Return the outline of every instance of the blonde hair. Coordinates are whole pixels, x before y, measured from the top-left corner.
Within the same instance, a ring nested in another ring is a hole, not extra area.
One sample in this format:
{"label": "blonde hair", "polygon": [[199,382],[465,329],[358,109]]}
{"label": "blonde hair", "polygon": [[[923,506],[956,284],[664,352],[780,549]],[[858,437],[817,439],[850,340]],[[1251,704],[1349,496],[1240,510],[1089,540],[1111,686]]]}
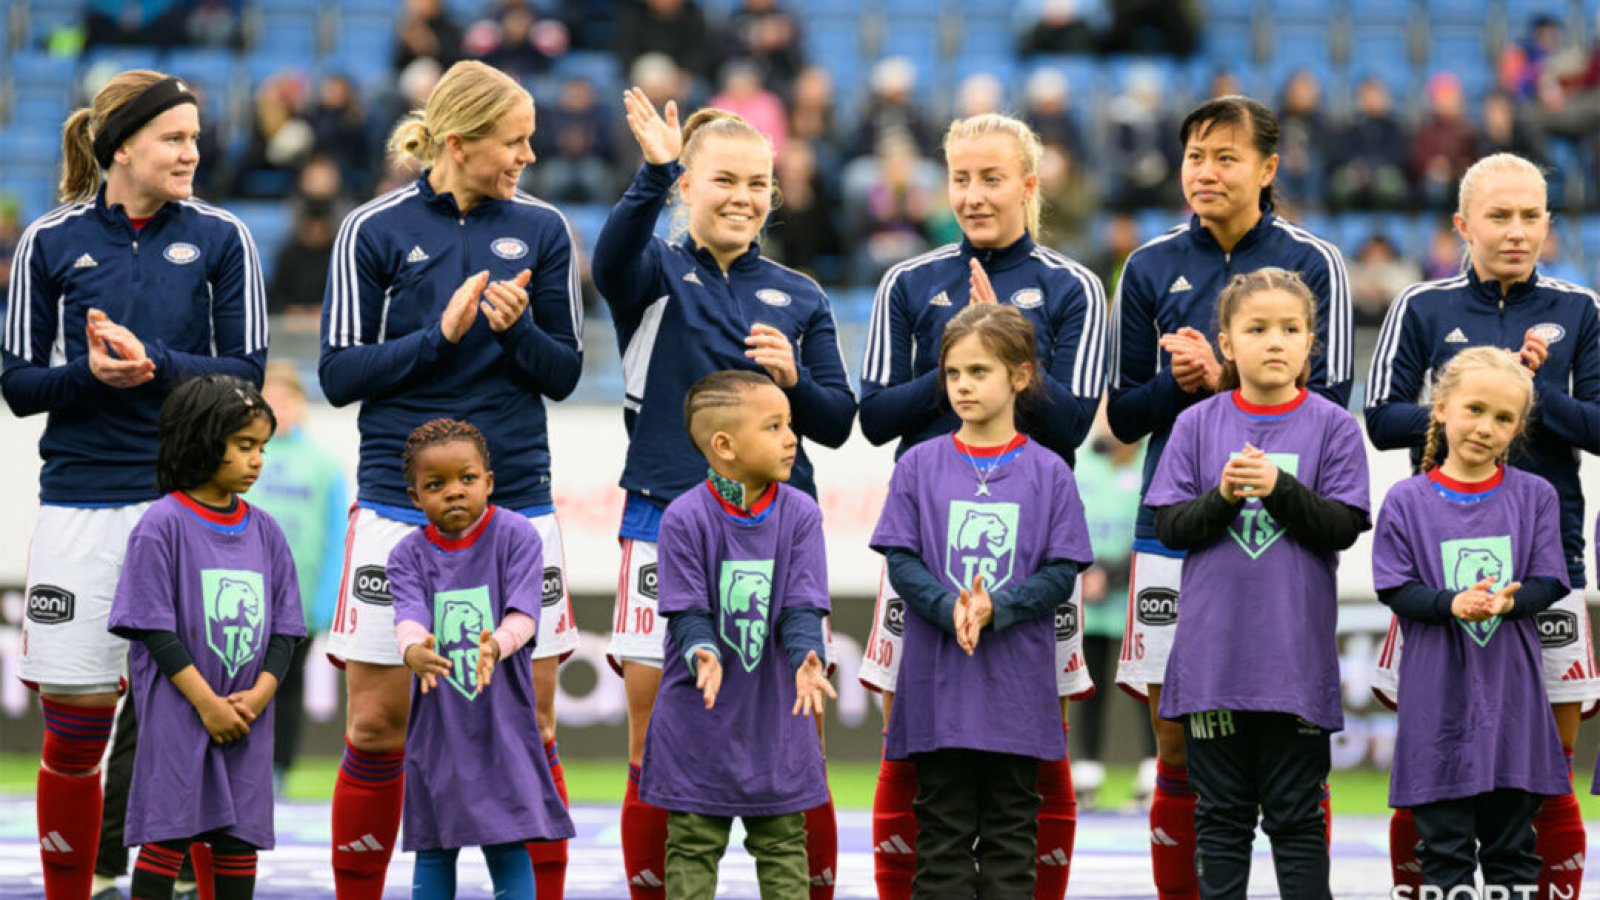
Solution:
{"label": "blonde hair", "polygon": [[[1014,117],[998,113],[986,113],[953,121],[943,139],[942,146],[947,156],[950,146],[957,141],[970,140],[991,134],[1006,134],[1016,142],[1024,176],[1037,175],[1043,150],[1040,138],[1028,124]],[[1041,197],[1037,184],[1035,190],[1024,199],[1024,219],[1030,234],[1035,241],[1041,240]]]}
{"label": "blonde hair", "polygon": [[[1518,423],[1521,428],[1527,422],[1535,400],[1535,389],[1533,375],[1512,352],[1493,346],[1474,346],[1461,351],[1442,367],[1432,389],[1432,407],[1435,411],[1446,402],[1468,371],[1489,370],[1515,381],[1524,389],[1525,399]],[[1430,420],[1421,461],[1421,470],[1425,472],[1434,467],[1444,425],[1430,410]]]}
{"label": "blonde hair", "polygon": [[[1244,299],[1257,293],[1276,290],[1293,296],[1302,302],[1308,334],[1315,335],[1317,306],[1315,296],[1297,273],[1275,267],[1266,267],[1246,274],[1236,275],[1219,295],[1216,318],[1219,332],[1226,331]],[[1232,359],[1223,359],[1218,385],[1218,393],[1232,390],[1241,386],[1237,365]],[[1304,387],[1309,379],[1311,361],[1309,351],[1306,362],[1296,377],[1296,387]],[[1309,350],[1315,352],[1315,338]]]}
{"label": "blonde hair", "polygon": [[1537,165],[1522,157],[1512,153],[1502,152],[1479,159],[1463,173],[1459,186],[1457,214],[1466,217],[1473,197],[1482,181],[1490,176],[1509,174],[1523,174],[1531,176],[1538,181],[1541,191],[1547,195],[1548,187],[1543,173]]}
{"label": "blonde hair", "polygon": [[[693,169],[694,160],[707,138],[753,139],[765,144],[770,156],[774,148],[769,137],[737,113],[716,107],[704,107],[693,113],[682,125],[682,147],[678,159],[686,172]],[[675,241],[687,233],[687,211],[675,184],[672,195],[673,211],[671,218],[670,234]],[[772,208],[776,208],[781,199],[774,180],[772,190]]]}
{"label": "blonde hair", "polygon": [[93,144],[95,136],[111,116],[150,87],[169,76],[150,70],[130,70],[112,77],[95,95],[90,106],[76,109],[65,120],[62,136],[63,171],[58,186],[59,197],[64,202],[77,202],[93,198],[100,186],[101,170],[95,156]]}
{"label": "blonde hair", "polygon": [[503,117],[523,103],[533,105],[533,98],[519,83],[501,71],[476,60],[465,60],[452,65],[431,92],[424,110],[414,110],[405,116],[392,132],[387,145],[388,152],[397,162],[410,159],[426,164],[434,161],[443,152],[448,134],[455,133],[464,141],[480,140],[493,134]]}

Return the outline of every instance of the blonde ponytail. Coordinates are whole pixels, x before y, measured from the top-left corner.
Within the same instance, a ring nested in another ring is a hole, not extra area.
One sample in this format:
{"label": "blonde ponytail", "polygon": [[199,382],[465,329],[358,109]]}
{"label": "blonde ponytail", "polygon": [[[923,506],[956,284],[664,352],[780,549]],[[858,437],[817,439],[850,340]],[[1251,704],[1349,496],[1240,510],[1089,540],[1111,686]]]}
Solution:
{"label": "blonde ponytail", "polygon": [[386,148],[396,162],[415,160],[426,165],[434,162],[444,150],[446,137],[454,132],[464,141],[480,140],[493,134],[503,118],[520,104],[533,105],[533,98],[519,83],[503,72],[476,60],[464,60],[450,67],[432,90],[424,109],[412,111],[402,119],[391,134]]}
{"label": "blonde ponytail", "polygon": [[62,137],[63,172],[58,185],[59,198],[64,202],[80,202],[93,198],[100,187],[101,170],[94,154],[93,140],[98,130],[116,112],[151,86],[167,78],[164,74],[148,70],[131,70],[112,77],[96,94],[90,106],[77,109],[70,114],[64,123]]}
{"label": "blonde ponytail", "polygon": [[58,188],[59,199],[64,202],[78,202],[93,197],[99,187],[100,170],[93,153],[93,140],[91,132],[92,109],[80,108],[70,114],[65,123],[62,135],[62,152],[63,166]]}

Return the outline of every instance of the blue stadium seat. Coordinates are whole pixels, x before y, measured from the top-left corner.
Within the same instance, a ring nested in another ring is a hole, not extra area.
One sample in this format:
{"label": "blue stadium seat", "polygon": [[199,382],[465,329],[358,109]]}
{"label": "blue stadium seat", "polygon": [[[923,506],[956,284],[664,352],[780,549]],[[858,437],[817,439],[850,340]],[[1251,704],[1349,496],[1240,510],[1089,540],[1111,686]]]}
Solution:
{"label": "blue stadium seat", "polygon": [[10,75],[12,83],[17,90],[56,91],[63,95],[63,100],[71,95],[77,62],[75,58],[54,56],[39,51],[21,50],[11,60]]}
{"label": "blue stadium seat", "polygon": [[122,46],[101,46],[87,50],[81,60],[82,68],[104,66],[114,71],[122,71],[130,69],[150,69],[159,70],[161,66],[160,52],[153,48]]}
{"label": "blue stadium seat", "polygon": [[270,281],[271,275],[270,269],[275,263],[280,249],[290,235],[293,223],[291,213],[287,204],[274,201],[231,201],[227,207],[246,224],[257,246],[265,277]]}
{"label": "blue stadium seat", "polygon": [[31,125],[44,124],[52,124],[58,128],[64,122],[70,110],[69,95],[53,91],[42,92],[30,90],[18,90],[15,96],[12,107],[12,121]]}
{"label": "blue stadium seat", "polygon": [[853,58],[859,57],[861,50],[861,40],[858,21],[853,17],[842,18],[826,17],[807,23],[805,37],[810,57],[830,67],[846,56]]}
{"label": "blue stadium seat", "polygon": [[999,58],[1015,56],[1019,41],[1007,22],[992,20],[963,22],[959,30],[960,36],[958,60],[965,57]]}
{"label": "blue stadium seat", "polygon": [[43,48],[50,34],[59,29],[69,29],[78,25],[82,19],[82,11],[81,4],[66,2],[53,3],[36,0],[30,6],[28,14],[28,29],[25,47],[36,48]]}
{"label": "blue stadium seat", "polygon": [[239,71],[238,58],[233,52],[225,50],[198,48],[177,48],[170,53],[166,62],[167,70],[176,75],[194,82],[207,92],[208,106],[214,101],[224,101]]}
{"label": "blue stadium seat", "polygon": [[937,19],[921,22],[896,21],[885,29],[880,49],[880,56],[903,56],[909,59],[917,69],[920,83],[932,77],[938,64],[940,56],[940,28]]}
{"label": "blue stadium seat", "polygon": [[1272,0],[1270,5],[1271,17],[1278,24],[1291,22],[1322,25],[1325,29],[1341,11],[1335,7],[1342,7],[1342,3],[1330,2],[1326,0]]}
{"label": "blue stadium seat", "polygon": [[1583,251],[1583,258],[1592,266],[1600,262],[1600,214],[1590,214],[1582,218],[1579,222],[1579,238]]}
{"label": "blue stadium seat", "polygon": [[622,72],[617,58],[612,53],[589,51],[572,51],[562,57],[555,63],[552,73],[558,82],[573,78],[583,78],[594,86],[597,96],[607,105],[619,103],[626,73]]}
{"label": "blue stadium seat", "polygon": [[1378,77],[1388,86],[1397,106],[1403,106],[1418,80],[1417,73],[1411,61],[1408,41],[1404,35],[1361,32],[1358,39],[1352,41],[1347,70],[1352,86],[1369,77]]}
{"label": "blue stadium seat", "polygon": [[1434,24],[1476,25],[1481,28],[1484,22],[1493,14],[1497,13],[1500,8],[1499,0],[1423,0],[1423,5],[1429,21]]}
{"label": "blue stadium seat", "polygon": [[1228,65],[1255,61],[1255,52],[1252,28],[1246,24],[1236,28],[1217,28],[1209,30],[1202,36],[1202,47],[1207,58]]}
{"label": "blue stadium seat", "polygon": [[288,16],[270,18],[264,21],[251,52],[297,54],[309,61],[315,57],[317,46],[317,26],[315,17]]}
{"label": "blue stadium seat", "polygon": [[1382,25],[1391,28],[1402,26],[1410,21],[1416,13],[1415,5],[1407,0],[1347,0],[1349,18],[1356,27]]}

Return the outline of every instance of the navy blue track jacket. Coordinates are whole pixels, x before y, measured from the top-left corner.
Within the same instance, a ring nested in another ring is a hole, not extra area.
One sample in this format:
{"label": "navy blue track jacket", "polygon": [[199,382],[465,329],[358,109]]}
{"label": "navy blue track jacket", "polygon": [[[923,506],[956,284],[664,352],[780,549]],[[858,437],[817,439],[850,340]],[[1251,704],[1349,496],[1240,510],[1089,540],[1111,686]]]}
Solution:
{"label": "navy blue track jacket", "polygon": [[[158,499],[156,476],[159,412],[168,393],[184,379],[203,374],[229,374],[260,384],[269,340],[265,297],[257,249],[244,223],[225,210],[194,199],[166,203],[137,231],[120,205],[107,207],[103,186],[94,201],[63,205],[32,222],[18,243],[10,282],[0,389],[15,415],[49,414],[40,449],[44,464],[40,478],[42,503],[72,505],[121,505]],[[89,309],[98,308],[140,340],[155,366],[155,379],[132,389],[116,389],[97,380],[89,369],[86,321]]]}
{"label": "navy blue track jacket", "polygon": [[593,278],[613,314],[625,376],[624,422],[631,441],[620,486],[661,506],[704,480],[708,464],[689,438],[683,418],[683,402],[689,388],[702,377],[723,369],[765,370],[745,356],[745,339],[754,323],[766,324],[782,331],[794,347],[799,382],[785,391],[791,405],[793,428],[800,440],[790,484],[815,497],[816,488],[804,440],[838,448],[848,438],[857,406],[839,348],[833,312],[824,292],[811,278],[764,258],[755,243],[724,272],[709,252],[686,237],[683,243],[669,242],[652,234],[681,166],[644,164],[611,212],[597,240],[593,263]]}
{"label": "navy blue track jacket", "polygon": [[[516,510],[551,505],[549,441],[543,397],[561,400],[573,391],[582,372],[582,307],[577,261],[567,221],[554,207],[519,191],[511,200],[483,199],[463,216],[451,194],[434,192],[425,171],[419,180],[378,197],[348,214],[336,239],[322,315],[321,387],[336,407],[360,400],[359,501],[410,509],[402,472],[402,447],[413,429],[434,417],[465,419],[483,432],[492,457],[496,503]],[[487,269],[491,280],[511,280],[524,268],[531,270],[528,307],[510,329],[495,333],[481,311],[458,344],[444,339],[440,318],[453,293],[470,275]]]}
{"label": "navy blue track jacket", "polygon": [[918,442],[959,430],[960,420],[949,407],[938,365],[945,325],[970,302],[970,260],[980,260],[1000,302],[1016,307],[1033,325],[1044,397],[1034,407],[1019,409],[1019,428],[1072,465],[1076,450],[1090,430],[1104,386],[1107,306],[1103,285],[1092,272],[1058,252],[1035,244],[1027,234],[1007,248],[975,248],[965,240],[930,251],[891,268],[882,279],[875,298],[863,370],[860,415],[863,432],[875,445],[898,439],[896,458]]}

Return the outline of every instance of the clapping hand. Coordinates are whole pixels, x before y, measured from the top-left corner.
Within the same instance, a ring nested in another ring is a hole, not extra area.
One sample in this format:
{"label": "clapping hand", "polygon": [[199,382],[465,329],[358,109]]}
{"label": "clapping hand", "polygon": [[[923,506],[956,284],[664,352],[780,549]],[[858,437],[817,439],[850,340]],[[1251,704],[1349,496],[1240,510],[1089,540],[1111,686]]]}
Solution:
{"label": "clapping hand", "polygon": [[954,623],[958,645],[970,656],[974,654],[982,629],[993,621],[993,604],[980,576],[975,576],[970,590],[963,588],[958,597],[954,613]]}
{"label": "clapping hand", "polygon": [[493,672],[500,658],[500,648],[491,631],[485,629],[481,631],[479,639],[479,649],[476,668],[476,683],[475,694],[479,693],[491,683]]}
{"label": "clapping hand", "polygon": [[418,675],[421,685],[421,691],[425,695],[435,688],[437,677],[451,675],[452,666],[449,660],[434,651],[435,639],[430,633],[422,642],[409,646],[404,655],[404,663]]}
{"label": "clapping hand", "polygon": [[96,379],[114,388],[129,388],[139,386],[155,378],[155,363],[148,358],[143,343],[125,327],[115,323],[100,309],[90,309],[86,318],[86,335],[90,370]]}
{"label": "clapping hand", "polygon": [[1223,470],[1219,490],[1230,503],[1244,499],[1268,497],[1274,490],[1279,472],[1277,467],[1265,453],[1247,442],[1243,452],[1229,460]]}
{"label": "clapping hand", "polygon": [[1159,339],[1159,346],[1171,356],[1171,370],[1180,387],[1187,392],[1193,393],[1203,389],[1212,392],[1217,390],[1221,372],[1221,366],[1210,343],[1202,333],[1191,327],[1186,326]]}

